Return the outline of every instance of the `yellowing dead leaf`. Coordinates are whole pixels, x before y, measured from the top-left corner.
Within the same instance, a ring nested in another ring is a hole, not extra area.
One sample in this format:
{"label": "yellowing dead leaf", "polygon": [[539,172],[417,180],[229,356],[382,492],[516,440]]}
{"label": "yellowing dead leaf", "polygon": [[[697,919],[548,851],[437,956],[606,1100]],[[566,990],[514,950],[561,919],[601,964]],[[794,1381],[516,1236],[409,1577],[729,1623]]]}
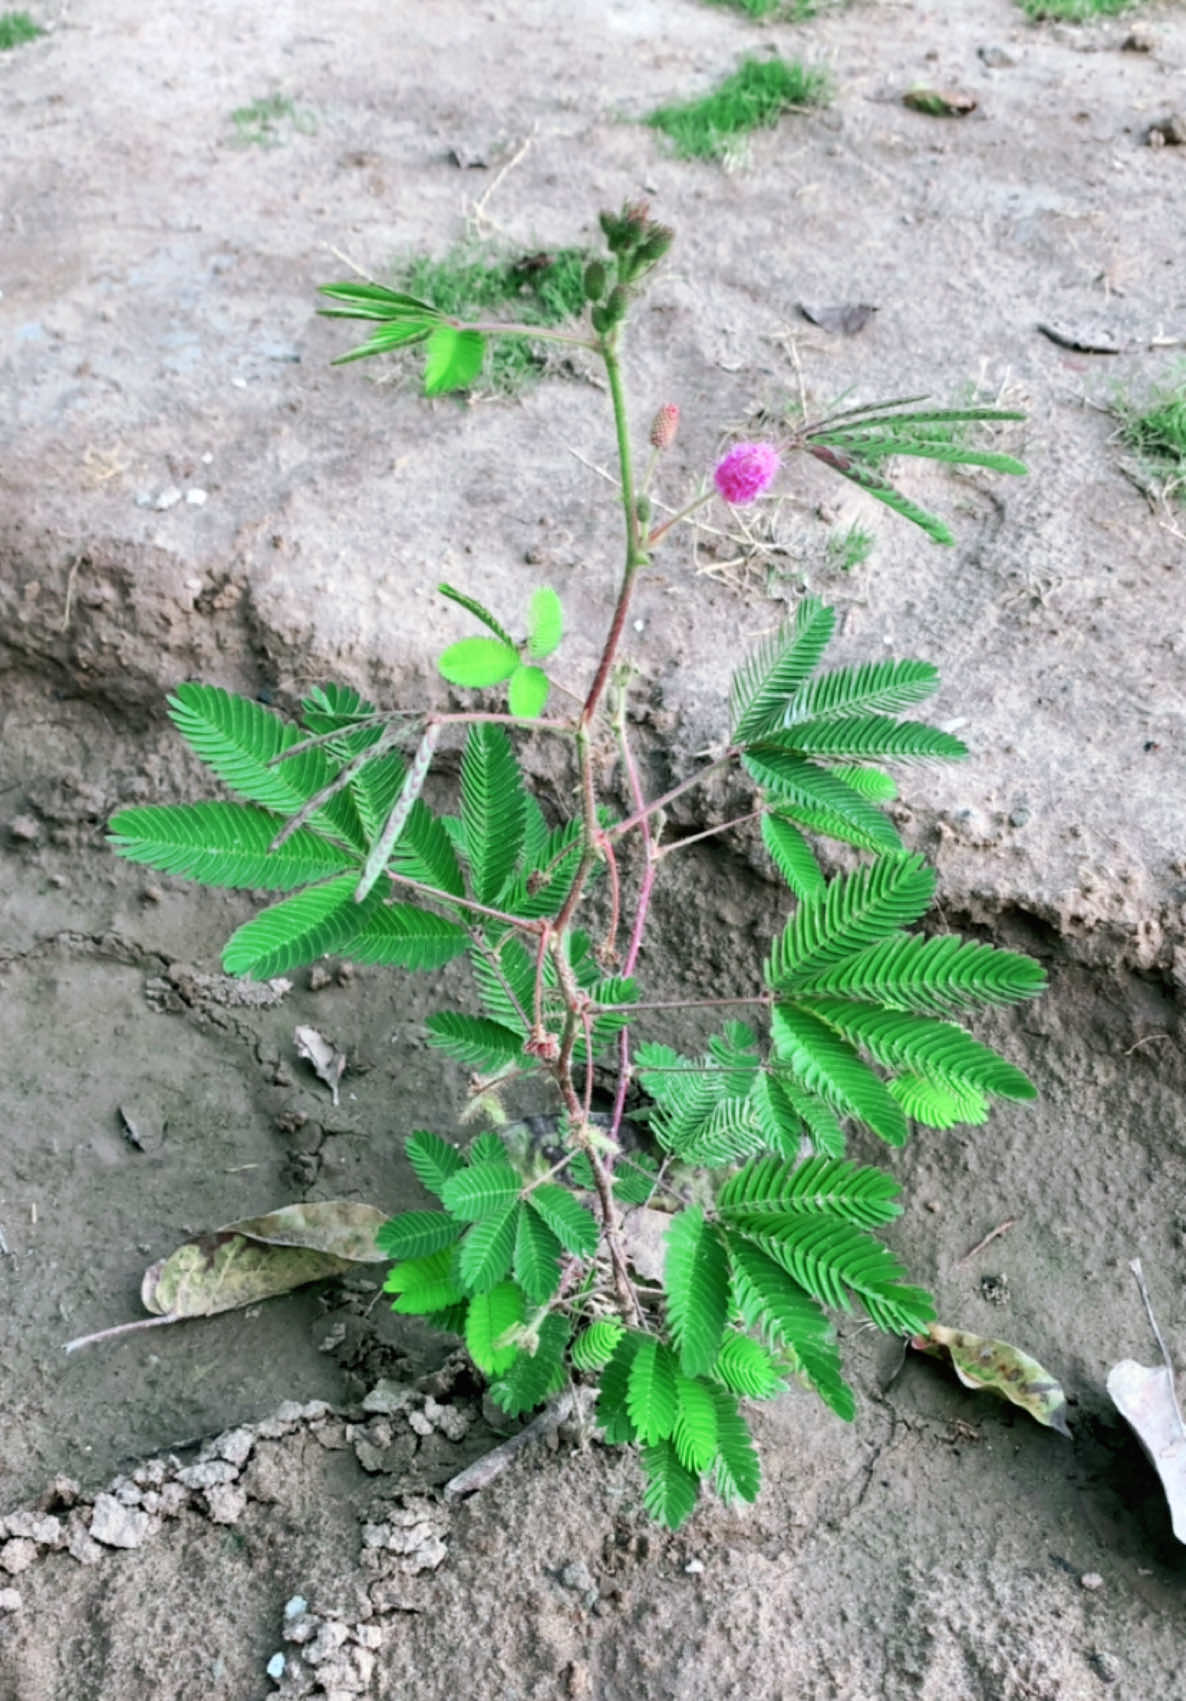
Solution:
{"label": "yellowing dead leaf", "polygon": [[979,1336],[933,1323],[925,1335],[915,1336],[910,1343],[916,1349],[948,1360],[961,1383],[970,1389],[991,1391],[1026,1411],[1037,1422],[1069,1437],[1066,1396],[1059,1383],[1034,1359],[1008,1343]]}

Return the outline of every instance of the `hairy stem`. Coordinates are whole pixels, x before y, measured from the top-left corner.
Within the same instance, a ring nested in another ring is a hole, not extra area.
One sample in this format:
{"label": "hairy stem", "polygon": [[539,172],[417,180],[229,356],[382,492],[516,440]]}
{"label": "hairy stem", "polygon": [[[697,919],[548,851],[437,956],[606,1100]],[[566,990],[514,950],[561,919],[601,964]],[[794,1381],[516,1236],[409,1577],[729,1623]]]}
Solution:
{"label": "hairy stem", "polygon": [[707,763],[692,776],[681,782],[657,799],[640,807],[631,815],[607,830],[609,838],[616,839],[640,824],[645,819],[663,809],[678,797],[701,784],[712,771],[732,761],[740,754],[741,746],[731,746],[722,755]]}

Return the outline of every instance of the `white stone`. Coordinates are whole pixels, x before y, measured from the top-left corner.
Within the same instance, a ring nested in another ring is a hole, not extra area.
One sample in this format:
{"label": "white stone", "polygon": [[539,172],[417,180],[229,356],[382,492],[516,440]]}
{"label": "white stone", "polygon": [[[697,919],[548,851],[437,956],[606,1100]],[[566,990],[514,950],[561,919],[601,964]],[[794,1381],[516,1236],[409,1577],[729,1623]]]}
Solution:
{"label": "white stone", "polygon": [[253,1431],[245,1425],[223,1433],[215,1441],[213,1450],[219,1458],[237,1467],[242,1466],[250,1456],[254,1443]]}
{"label": "white stone", "polygon": [[10,1575],[17,1575],[28,1569],[36,1560],[38,1552],[36,1543],[31,1540],[17,1537],[7,1541],[0,1549],[0,1568]]}
{"label": "white stone", "polygon": [[157,497],[153,505],[157,512],[168,511],[182,501],[182,491],[175,486],[168,486]]}
{"label": "white stone", "polygon": [[347,1642],[349,1632],[346,1625],[337,1620],[324,1620],[321,1624],[316,1634],[304,1649],[304,1657],[311,1665],[319,1665],[333,1657]]}
{"label": "white stone", "polygon": [[205,489],[198,487],[194,487],[187,490],[185,494],[185,500],[188,505],[199,507],[204,506],[209,496]]}
{"label": "white stone", "polygon": [[96,1498],[89,1532],[95,1540],[107,1546],[130,1549],[140,1546],[147,1537],[151,1520],[144,1511],[121,1504],[113,1495],[103,1493]]}
{"label": "white stone", "polygon": [[237,1483],[229,1483],[216,1486],[206,1491],[206,1499],[209,1515],[213,1522],[221,1524],[234,1524],[241,1518],[246,1509],[247,1499],[245,1490]]}
{"label": "white stone", "polygon": [[191,1489],[209,1489],[233,1481],[237,1474],[235,1467],[223,1460],[204,1460],[179,1471],[177,1475],[178,1482]]}
{"label": "white stone", "polygon": [[22,1597],[17,1589],[10,1587],[0,1589],[0,1613],[12,1613],[20,1611],[22,1606]]}

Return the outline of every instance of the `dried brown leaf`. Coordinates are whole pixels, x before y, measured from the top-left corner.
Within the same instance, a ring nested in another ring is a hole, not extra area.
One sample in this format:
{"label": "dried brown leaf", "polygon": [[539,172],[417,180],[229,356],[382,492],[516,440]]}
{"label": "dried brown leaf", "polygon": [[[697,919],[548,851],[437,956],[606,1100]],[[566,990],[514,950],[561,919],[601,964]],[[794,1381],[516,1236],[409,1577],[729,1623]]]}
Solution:
{"label": "dried brown leaf", "polygon": [[339,1083],[347,1065],[346,1054],[338,1051],[318,1030],[310,1026],[298,1026],[294,1031],[294,1040],[299,1055],[309,1062],[317,1076],[329,1087],[334,1105],[339,1104]]}
{"label": "dried brown leaf", "polygon": [[1113,1403],[1136,1433],[1161,1481],[1170,1510],[1174,1536],[1186,1544],[1186,1435],[1175,1398],[1172,1372],[1166,1364],[1148,1368],[1132,1360],[1124,1360],[1115,1365],[1108,1374],[1106,1386]]}
{"label": "dried brown leaf", "polygon": [[1025,1410],[1037,1422],[1069,1437],[1066,1395],[1058,1382],[1035,1360],[1008,1343],[932,1323],[926,1335],[915,1336],[910,1343],[916,1349],[948,1360],[961,1384],[971,1389],[993,1392]]}
{"label": "dried brown leaf", "polygon": [[812,306],[800,301],[799,310],[809,322],[827,331],[848,335],[856,335],[878,310],[877,306],[866,303],[854,303],[825,306]]}

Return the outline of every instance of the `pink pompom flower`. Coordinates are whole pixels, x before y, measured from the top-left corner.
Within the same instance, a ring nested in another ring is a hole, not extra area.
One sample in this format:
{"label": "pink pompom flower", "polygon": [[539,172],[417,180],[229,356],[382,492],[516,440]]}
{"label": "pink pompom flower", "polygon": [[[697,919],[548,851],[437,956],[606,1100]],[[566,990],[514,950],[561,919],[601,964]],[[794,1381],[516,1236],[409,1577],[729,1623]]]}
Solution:
{"label": "pink pompom flower", "polygon": [[714,480],[717,491],[725,501],[733,505],[743,505],[751,502],[764,492],[772,482],[780,466],[780,455],[772,444],[760,443],[738,443],[724,456],[715,469]]}

